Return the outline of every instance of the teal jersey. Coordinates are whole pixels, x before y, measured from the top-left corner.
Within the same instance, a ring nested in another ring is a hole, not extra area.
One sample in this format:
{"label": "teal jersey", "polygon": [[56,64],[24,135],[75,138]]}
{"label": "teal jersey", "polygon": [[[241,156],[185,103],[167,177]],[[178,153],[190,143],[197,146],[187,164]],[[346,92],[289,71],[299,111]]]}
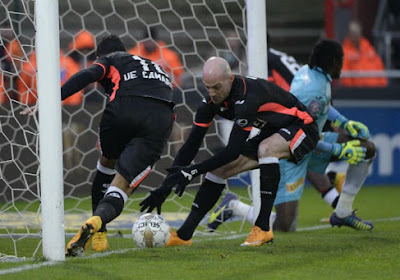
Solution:
{"label": "teal jersey", "polygon": [[317,117],[317,122],[320,135],[328,117],[328,113],[331,100],[331,83],[332,79],[329,74],[324,73],[321,68],[316,68],[310,69],[308,65],[303,65],[295,75],[291,83],[290,92],[294,95],[307,107],[309,112],[313,117]]}

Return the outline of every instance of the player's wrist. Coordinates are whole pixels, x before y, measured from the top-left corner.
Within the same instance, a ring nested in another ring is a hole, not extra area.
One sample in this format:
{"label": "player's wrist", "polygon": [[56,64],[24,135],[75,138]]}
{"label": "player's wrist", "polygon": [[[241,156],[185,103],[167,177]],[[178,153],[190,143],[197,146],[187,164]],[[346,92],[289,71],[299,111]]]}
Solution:
{"label": "player's wrist", "polygon": [[339,158],[343,150],[343,144],[337,143],[332,143],[332,147],[331,151],[332,155],[333,155]]}

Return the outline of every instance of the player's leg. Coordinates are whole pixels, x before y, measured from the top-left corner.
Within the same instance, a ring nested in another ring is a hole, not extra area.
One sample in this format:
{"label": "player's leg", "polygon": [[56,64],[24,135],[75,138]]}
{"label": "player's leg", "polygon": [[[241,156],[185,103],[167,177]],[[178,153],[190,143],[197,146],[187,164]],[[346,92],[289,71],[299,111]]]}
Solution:
{"label": "player's leg", "polygon": [[[360,140],[362,146],[367,149],[366,155],[366,159],[358,165],[349,165],[346,173],[346,177],[338,203],[333,214],[331,215],[330,222],[333,226],[340,226],[344,225],[361,230],[369,230],[373,229],[373,225],[369,222],[363,221],[355,215],[355,211],[353,211],[353,204],[355,197],[360,190],[368,174],[369,167],[375,158],[375,145],[370,141]],[[338,142],[342,143],[352,139],[352,138],[342,133],[339,137]]]}
{"label": "player's leg", "polygon": [[275,222],[273,227],[275,231],[282,231],[284,232],[295,231],[297,227],[298,217],[298,211],[299,201],[302,195],[305,183],[306,171],[311,155],[307,154],[301,161],[296,164],[284,159],[280,160],[280,166],[281,178],[275,202],[276,217]]}
{"label": "player's leg", "polygon": [[[328,166],[331,161],[335,161],[336,159],[332,157],[330,153],[322,152],[315,150],[311,153],[311,158],[308,167],[307,174],[307,178],[311,183],[314,188],[319,192],[324,200],[331,206],[335,208],[340,195],[335,186],[336,185],[331,184],[331,180],[325,173]],[[326,132],[321,135],[322,141],[330,143],[335,143],[338,141],[339,133],[333,132]]]}
{"label": "player's leg", "polygon": [[225,186],[227,178],[256,167],[258,162],[240,155],[238,159],[218,169],[206,174],[205,179],[196,195],[190,212],[183,225],[178,229],[176,233],[173,232],[166,245],[166,246],[189,245],[188,243],[191,239],[195,229],[206,214],[215,204],[218,200]]}
{"label": "player's leg", "polygon": [[279,159],[282,158],[290,158],[290,141],[288,141],[279,134],[276,133],[268,137],[261,142],[258,149],[258,160],[260,172],[260,193],[261,205],[260,210],[255,221],[255,225],[247,237],[245,241],[241,246],[260,246],[265,243],[273,241],[273,234],[269,224],[269,219],[275,199],[280,178]]}
{"label": "player's leg", "polygon": [[275,222],[273,226],[274,231],[288,232],[292,232],[296,231],[298,221],[299,207],[299,200],[293,200],[295,201],[291,201],[278,204],[275,205],[276,213],[276,217]]}
{"label": "player's leg", "polygon": [[[97,170],[95,176],[93,180],[91,194],[92,192],[92,207],[93,215],[100,201],[104,196],[114,177],[116,173],[115,166],[116,160],[112,159],[108,159],[101,155],[97,163]],[[109,247],[109,242],[108,242],[106,226],[104,224],[94,235],[92,241],[92,250],[97,251],[106,251]]]}
{"label": "player's leg", "polygon": [[[152,102],[148,100],[140,98],[141,99],[127,99],[119,104],[115,103],[117,107],[118,117],[115,118],[112,108],[104,113],[100,128],[100,134],[102,149],[104,156],[108,158],[119,158],[116,165],[117,172],[111,183],[105,195],[100,201],[92,217],[84,223],[81,229],[73,239],[67,244],[66,253],[69,256],[76,256],[81,254],[85,251],[93,236],[100,228],[113,220],[120,215],[128,198],[150,172],[153,165],[160,157],[164,146],[170,134],[173,123],[173,113],[169,105],[159,102]],[[120,129],[120,122],[131,125],[125,129]],[[111,115],[110,119],[106,118]]]}
{"label": "player's leg", "polygon": [[[260,171],[260,185],[261,207],[256,220],[255,225],[245,241],[241,246],[259,246],[265,243],[273,240],[273,235],[272,230],[269,224],[269,219],[278,189],[281,174],[280,173],[279,159],[289,159],[295,163],[300,162],[306,154],[310,153],[315,147],[319,138],[317,127],[315,123],[304,125],[296,123],[278,131],[265,139],[260,143],[258,150],[258,159]],[[259,135],[262,136],[263,132]],[[270,132],[264,131],[266,133]]]}
{"label": "player's leg", "polygon": [[324,201],[328,203],[331,207],[335,208],[337,204],[340,194],[333,183],[327,175],[327,174],[322,173],[308,170],[307,173],[307,178],[314,187],[318,190],[322,197]]}

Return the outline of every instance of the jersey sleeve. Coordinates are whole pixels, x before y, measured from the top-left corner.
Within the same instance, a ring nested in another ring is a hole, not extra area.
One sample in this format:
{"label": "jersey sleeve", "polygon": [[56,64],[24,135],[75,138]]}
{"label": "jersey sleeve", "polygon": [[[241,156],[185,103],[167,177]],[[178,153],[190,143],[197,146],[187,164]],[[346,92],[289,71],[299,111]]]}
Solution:
{"label": "jersey sleeve", "polygon": [[194,123],[191,131],[188,138],[183,145],[179,151],[173,163],[173,166],[186,166],[190,164],[197,154],[200,147],[209,127],[212,123],[213,118],[215,114],[211,103],[204,99],[197,109]]}
{"label": "jersey sleeve", "polygon": [[228,144],[225,149],[206,160],[200,163],[193,166],[201,174],[214,170],[227,164],[235,160],[240,154],[241,149],[246,141],[251,131],[244,130],[236,125],[234,125],[230,136]]}
{"label": "jersey sleeve", "polygon": [[96,65],[92,64],[89,68],[85,69],[82,70],[75,74],[69,79],[65,82],[61,89],[61,99],[63,100],[84,88],[91,83],[98,81],[102,76],[103,74],[103,69],[98,65]]}
{"label": "jersey sleeve", "polygon": [[208,128],[212,123],[213,119],[216,114],[215,110],[211,101],[207,99],[203,99],[202,103],[201,103],[197,109],[195,118],[194,125],[205,128]]}
{"label": "jersey sleeve", "polygon": [[103,70],[103,75],[97,80],[101,80],[109,74],[110,64],[109,59],[108,61],[107,57],[101,57],[99,58],[92,64],[100,66]]}
{"label": "jersey sleeve", "polygon": [[231,162],[235,160],[240,154],[241,149],[246,141],[250,133],[252,126],[252,124],[255,119],[257,111],[257,105],[247,101],[248,100],[238,100],[235,105],[235,118],[234,123],[229,139],[228,143],[225,149],[199,164],[195,165],[195,168],[198,169],[199,173],[205,173],[214,170]]}

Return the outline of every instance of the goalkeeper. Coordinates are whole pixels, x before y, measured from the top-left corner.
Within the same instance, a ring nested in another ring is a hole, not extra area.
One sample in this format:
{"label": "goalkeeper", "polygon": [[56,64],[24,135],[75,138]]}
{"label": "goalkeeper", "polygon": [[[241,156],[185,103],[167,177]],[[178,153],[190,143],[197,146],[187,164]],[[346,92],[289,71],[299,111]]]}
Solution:
{"label": "goalkeeper", "polygon": [[[318,117],[319,134],[322,132],[322,128],[327,120],[331,95],[331,90],[330,85],[332,78],[339,78],[343,59],[343,51],[341,45],[335,41],[327,40],[323,40],[314,47],[310,60],[310,64],[303,67],[296,75],[300,78],[304,77],[303,86],[298,82],[298,90],[302,89],[304,97],[303,103],[305,103],[311,113]],[[205,195],[211,200],[216,202],[221,193],[226,183],[226,179],[256,166],[247,166],[240,163],[241,157],[237,160],[215,170],[207,173],[206,178],[195,198],[194,206],[185,222],[179,230],[172,236],[168,242],[169,245],[186,245],[190,244],[193,233],[198,224],[207,212],[212,208],[213,204],[207,203],[207,207],[198,204],[204,199],[200,198]],[[141,203],[142,207],[142,211],[147,209],[150,211],[157,207],[159,211],[162,204],[171,191],[170,184],[163,184],[159,188],[152,192],[150,196]],[[183,147],[177,157],[187,157],[187,151],[190,151],[191,159],[185,159],[186,162],[191,161],[194,157],[198,150],[200,145],[192,144],[199,142],[192,139],[196,136],[194,132],[202,127],[200,123],[195,123],[191,134]],[[343,127],[347,129],[351,132],[357,131],[353,136],[368,136],[366,131],[361,129],[363,126],[353,122],[347,123],[342,122]],[[176,192],[181,195],[189,180],[186,182],[178,185]],[[311,154],[307,154],[301,162],[301,165],[307,166]],[[346,157],[346,153],[341,152],[337,155]],[[176,176],[176,172],[165,179],[170,180],[170,176]],[[349,213],[349,216],[355,216],[354,213]],[[219,192],[213,191],[209,191],[219,189]],[[350,193],[355,195],[356,191]],[[336,124],[340,124],[337,120]]]}

